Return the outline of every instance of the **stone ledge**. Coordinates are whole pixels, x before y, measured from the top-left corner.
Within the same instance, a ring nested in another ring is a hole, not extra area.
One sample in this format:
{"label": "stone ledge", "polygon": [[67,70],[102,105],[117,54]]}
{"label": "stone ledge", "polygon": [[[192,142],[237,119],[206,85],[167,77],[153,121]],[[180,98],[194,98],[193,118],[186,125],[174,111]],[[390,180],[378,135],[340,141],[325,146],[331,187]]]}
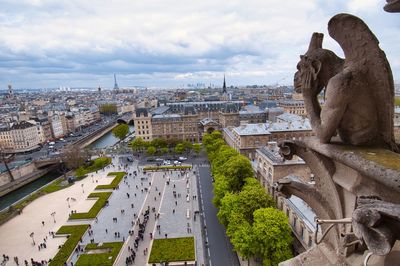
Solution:
{"label": "stone ledge", "polygon": [[378,182],[399,192],[400,192],[400,154],[395,153],[388,150],[377,148],[351,146],[342,144],[338,142],[334,142],[330,144],[323,144],[315,137],[311,137],[295,141],[296,144],[300,146],[305,147],[341,163]]}

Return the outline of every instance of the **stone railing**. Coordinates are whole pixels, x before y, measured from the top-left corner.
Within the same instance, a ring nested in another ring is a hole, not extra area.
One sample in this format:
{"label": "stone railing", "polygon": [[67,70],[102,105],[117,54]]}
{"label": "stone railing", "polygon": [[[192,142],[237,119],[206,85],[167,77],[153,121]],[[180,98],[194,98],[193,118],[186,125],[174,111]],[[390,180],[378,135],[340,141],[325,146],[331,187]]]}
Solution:
{"label": "stone railing", "polygon": [[[307,163],[315,177],[315,186],[290,180],[279,181],[277,185],[278,191],[285,196],[295,195],[303,199],[316,212],[324,237],[318,240],[319,245],[289,261],[282,263],[282,265],[309,265],[361,265],[368,255],[367,260],[387,263],[398,248],[392,248],[399,234],[400,186],[400,155],[387,150],[361,147],[348,146],[341,144],[321,144],[317,138],[313,137],[295,141],[287,141],[281,144],[281,152],[286,159],[291,159],[293,155],[299,156]],[[369,258],[371,254],[382,255]]]}

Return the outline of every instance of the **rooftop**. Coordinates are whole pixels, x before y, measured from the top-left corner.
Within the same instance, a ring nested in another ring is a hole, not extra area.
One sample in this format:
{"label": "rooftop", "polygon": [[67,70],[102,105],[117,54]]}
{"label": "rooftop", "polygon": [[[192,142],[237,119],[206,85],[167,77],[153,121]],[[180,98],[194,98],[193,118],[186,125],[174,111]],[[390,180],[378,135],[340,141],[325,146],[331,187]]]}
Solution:
{"label": "rooftop", "polygon": [[248,124],[233,128],[232,130],[238,134],[239,135],[265,135],[272,134],[268,131],[267,126],[269,125],[265,123],[262,123],[258,124]]}

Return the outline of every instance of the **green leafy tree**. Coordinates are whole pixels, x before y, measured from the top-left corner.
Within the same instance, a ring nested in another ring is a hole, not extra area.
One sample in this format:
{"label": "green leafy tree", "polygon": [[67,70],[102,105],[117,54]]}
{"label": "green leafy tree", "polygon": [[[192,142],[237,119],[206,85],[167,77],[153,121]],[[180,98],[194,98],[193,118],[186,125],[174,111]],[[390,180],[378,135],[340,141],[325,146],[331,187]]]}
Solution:
{"label": "green leafy tree", "polygon": [[135,138],[130,144],[131,147],[133,151],[140,151],[146,147],[146,143],[145,142],[142,138],[138,137],[139,138]]}
{"label": "green leafy tree", "polygon": [[213,204],[218,208],[219,208],[221,203],[221,199],[225,196],[226,193],[230,192],[230,187],[228,182],[223,175],[215,175],[214,178],[215,178],[214,187],[214,193]]}
{"label": "green leafy tree", "polygon": [[189,153],[193,148],[193,144],[189,141],[183,141],[182,143],[184,146],[187,153]]}
{"label": "green leafy tree", "polygon": [[200,153],[201,149],[201,145],[199,143],[195,143],[194,145],[193,143],[193,151],[198,155]]}
{"label": "green leafy tree", "polygon": [[239,195],[228,192],[228,193],[224,194],[226,195],[221,199],[219,209],[217,216],[221,224],[222,224],[226,227],[229,225],[230,221],[230,217],[232,213],[240,213],[240,202]]}
{"label": "green leafy tree", "polygon": [[167,139],[166,142],[167,140],[167,146],[170,148],[174,148],[179,142],[180,144],[180,141],[176,139]]}
{"label": "green leafy tree", "polygon": [[157,149],[153,146],[149,146],[147,149],[147,154],[150,155],[154,155],[156,153]]}
{"label": "green leafy tree", "polygon": [[211,154],[211,160],[215,159],[214,158],[213,153],[217,152],[217,151],[221,146],[225,145],[225,141],[222,139],[216,139],[215,141],[210,144],[205,146],[207,153]]}
{"label": "green leafy tree", "polygon": [[290,226],[289,225],[288,219],[282,211],[272,208],[263,208],[257,210],[254,212],[253,235],[253,244],[255,249],[254,253],[263,259],[263,264],[266,266],[273,266],[277,265],[281,262],[291,258],[292,257],[291,248],[292,239]]}
{"label": "green leafy tree", "polygon": [[[235,250],[239,252],[239,253],[243,258],[248,259],[248,264],[250,259],[256,255],[256,249],[254,245],[254,238],[253,229],[250,223],[244,220],[239,218],[241,217],[235,216],[232,220],[231,226],[236,229],[231,228],[231,237],[230,239]],[[236,217],[238,217],[237,221]]]}
{"label": "green leafy tree", "polygon": [[156,147],[158,149],[160,149],[164,147],[167,147],[167,141],[163,139],[159,138],[157,138],[153,139],[150,143],[150,145]]}
{"label": "green leafy tree", "polygon": [[129,132],[129,126],[126,124],[120,124],[114,128],[113,129],[112,131],[113,135],[121,140],[125,138]]}
{"label": "green leafy tree", "polygon": [[244,180],[249,177],[253,177],[253,170],[249,160],[245,156],[241,155],[237,155],[230,158],[227,162],[223,164],[221,168],[221,172],[226,178],[230,186],[230,190],[236,192],[240,190],[244,184]]}
{"label": "green leafy tree", "polygon": [[160,150],[160,154],[167,154],[169,151],[170,150],[166,147],[162,147]]}
{"label": "green leafy tree", "polygon": [[99,111],[101,114],[108,115],[117,114],[117,106],[116,104],[108,103],[107,104],[103,104],[99,106]]}
{"label": "green leafy tree", "polygon": [[258,184],[259,185],[244,186],[242,190],[238,195],[238,200],[239,202],[238,206],[238,210],[248,222],[253,223],[253,212],[261,208],[271,207],[274,206],[274,202],[272,198],[267,194],[262,186]]}
{"label": "green leafy tree", "polygon": [[174,149],[175,153],[180,154],[182,154],[185,150],[185,146],[181,143],[180,143],[176,145]]}
{"label": "green leafy tree", "polygon": [[214,174],[219,173],[222,171],[222,166],[232,157],[239,155],[239,153],[234,149],[226,145],[222,145],[218,150],[217,155],[213,161],[212,164],[212,169]]}

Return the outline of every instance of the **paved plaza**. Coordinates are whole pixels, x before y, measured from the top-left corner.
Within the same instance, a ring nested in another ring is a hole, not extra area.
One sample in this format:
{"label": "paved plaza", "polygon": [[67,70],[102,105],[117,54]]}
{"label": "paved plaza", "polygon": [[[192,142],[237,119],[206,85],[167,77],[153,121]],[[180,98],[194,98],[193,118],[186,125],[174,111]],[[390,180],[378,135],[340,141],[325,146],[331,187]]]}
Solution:
{"label": "paved plaza", "polygon": [[[36,200],[26,207],[21,214],[0,227],[0,255],[5,254],[11,258],[6,265],[15,265],[13,258],[17,256],[21,265],[25,259],[29,262],[33,259],[37,261],[48,260],[56,254],[59,246],[65,242],[65,237],[51,237],[48,232],[56,232],[62,225],[83,224],[90,224],[92,233],[86,232],[82,240],[82,246],[92,242],[96,243],[111,242],[125,242],[114,265],[126,265],[126,260],[134,251],[136,255],[133,265],[146,265],[150,253],[153,238],[167,238],[194,236],[196,241],[196,259],[199,265],[204,265],[204,256],[199,209],[196,178],[193,169],[186,172],[178,172],[178,171],[143,173],[143,165],[138,166],[138,162],[128,162],[122,157],[114,157],[111,165],[102,170],[92,174],[68,188],[44,196]],[[107,176],[108,172],[123,171],[128,173],[119,185],[118,189],[113,190],[108,205],[101,210],[96,219],[67,221],[71,211],[84,212],[88,211],[95,201],[86,199],[96,186],[102,184],[109,184],[115,176]],[[149,217],[142,240],[138,241],[138,248],[133,247],[139,231],[139,223],[143,222],[145,210],[150,212]],[[75,252],[68,262],[68,265],[75,265],[79,254]],[[38,245],[45,242],[47,247],[39,250]],[[138,172],[137,176],[133,175],[134,171]],[[33,232],[33,239],[29,236]],[[55,216],[50,214],[55,212]]]}

